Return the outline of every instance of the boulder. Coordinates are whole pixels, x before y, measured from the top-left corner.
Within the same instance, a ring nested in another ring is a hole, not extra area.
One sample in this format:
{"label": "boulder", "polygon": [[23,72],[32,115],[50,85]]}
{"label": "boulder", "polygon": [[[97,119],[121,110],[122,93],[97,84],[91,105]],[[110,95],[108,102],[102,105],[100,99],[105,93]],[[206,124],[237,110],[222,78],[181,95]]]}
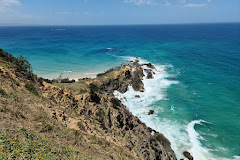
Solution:
{"label": "boulder", "polygon": [[150,63],[146,63],[148,64],[142,64],[145,65],[149,68],[154,69],[156,69],[155,66]]}
{"label": "boulder", "polygon": [[194,159],[189,152],[185,151],[184,150],[183,155],[187,158],[189,159],[187,160],[193,160]]}
{"label": "boulder", "polygon": [[154,114],[154,110],[150,110],[148,113],[148,115]]}
{"label": "boulder", "polygon": [[151,69],[144,69],[144,70],[147,74],[147,79],[152,79],[153,77],[153,73]]}
{"label": "boulder", "polygon": [[140,98],[140,96],[139,95],[135,95],[136,98]]}

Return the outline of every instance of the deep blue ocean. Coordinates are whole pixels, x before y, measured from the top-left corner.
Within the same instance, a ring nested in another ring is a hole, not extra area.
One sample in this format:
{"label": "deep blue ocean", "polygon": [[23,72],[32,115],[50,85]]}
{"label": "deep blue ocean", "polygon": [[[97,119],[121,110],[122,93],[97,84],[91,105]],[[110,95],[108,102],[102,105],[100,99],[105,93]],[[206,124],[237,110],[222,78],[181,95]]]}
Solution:
{"label": "deep blue ocean", "polygon": [[[73,77],[77,75],[89,75],[105,71],[111,67],[119,65],[134,57],[140,57],[141,61],[147,61],[152,63],[158,68],[153,80],[143,80],[147,91],[137,100],[134,95],[139,93],[135,93],[130,87],[128,92],[122,95],[116,92],[117,97],[125,96],[129,100],[123,102],[133,114],[137,116],[149,126],[163,133],[172,142],[172,147],[177,155],[178,159],[183,158],[182,152],[186,150],[190,152],[196,160],[213,159],[240,159],[240,23],[224,24],[198,24],[164,25],[88,26],[38,26],[0,27],[0,48],[17,56],[21,54],[27,58],[33,66],[34,72],[40,76],[47,78],[57,78],[62,72],[64,77]],[[150,109],[154,109],[156,114],[148,116],[147,113]],[[63,28],[66,30],[52,30],[52,28]]]}

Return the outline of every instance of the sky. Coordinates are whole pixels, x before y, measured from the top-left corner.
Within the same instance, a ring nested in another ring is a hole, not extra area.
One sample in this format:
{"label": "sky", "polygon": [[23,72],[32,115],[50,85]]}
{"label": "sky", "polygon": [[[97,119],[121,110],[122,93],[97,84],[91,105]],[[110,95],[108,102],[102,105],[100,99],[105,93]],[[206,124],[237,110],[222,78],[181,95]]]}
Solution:
{"label": "sky", "polygon": [[240,22],[240,0],[0,0],[0,25],[114,25],[137,24],[167,24],[190,23],[201,23],[232,22]]}

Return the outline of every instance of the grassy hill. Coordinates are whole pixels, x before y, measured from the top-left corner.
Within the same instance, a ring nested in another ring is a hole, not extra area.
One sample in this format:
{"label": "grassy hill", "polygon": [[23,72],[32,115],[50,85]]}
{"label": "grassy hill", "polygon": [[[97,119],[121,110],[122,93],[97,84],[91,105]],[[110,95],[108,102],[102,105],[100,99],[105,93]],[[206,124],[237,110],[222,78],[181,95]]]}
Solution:
{"label": "grassy hill", "polygon": [[[22,56],[17,58],[0,49],[0,159],[176,159],[169,142],[163,135],[149,128],[136,117],[133,116],[119,100],[113,97],[112,93],[115,88],[120,90],[123,85],[125,89],[128,81],[131,81],[126,74],[132,72],[132,66],[124,66],[102,75],[98,78],[94,80],[88,80],[72,83],[47,83],[48,81],[38,77],[33,74],[30,63]],[[154,132],[154,137],[150,134]]]}

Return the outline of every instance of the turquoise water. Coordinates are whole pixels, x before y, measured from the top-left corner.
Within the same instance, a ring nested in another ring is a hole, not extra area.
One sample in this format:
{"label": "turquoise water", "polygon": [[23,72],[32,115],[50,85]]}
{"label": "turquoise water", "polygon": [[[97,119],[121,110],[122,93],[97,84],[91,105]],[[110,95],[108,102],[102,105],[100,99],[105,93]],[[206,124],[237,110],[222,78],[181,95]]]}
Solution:
{"label": "turquoise water", "polygon": [[[69,77],[77,75],[86,75],[101,72],[111,67],[121,64],[134,57],[140,57],[142,61],[149,61],[157,66],[156,74],[153,80],[144,80],[146,90],[146,94],[142,95],[140,99],[135,98],[136,93],[130,87],[128,92],[123,95],[116,93],[116,96],[125,96],[129,100],[123,102],[135,116],[136,115],[149,126],[160,131],[170,139],[173,148],[179,159],[182,157],[181,153],[185,150],[190,151],[196,159],[202,160],[207,159],[239,159],[240,153],[240,53],[240,23],[230,24],[202,24],[180,25],[112,26],[66,26],[64,31],[52,31],[50,26],[32,27],[0,27],[0,48],[17,55],[21,54],[27,57],[33,66],[34,72],[40,76],[51,78],[58,77],[62,72],[64,77]],[[146,115],[149,109],[154,109],[156,114],[150,116]]]}

